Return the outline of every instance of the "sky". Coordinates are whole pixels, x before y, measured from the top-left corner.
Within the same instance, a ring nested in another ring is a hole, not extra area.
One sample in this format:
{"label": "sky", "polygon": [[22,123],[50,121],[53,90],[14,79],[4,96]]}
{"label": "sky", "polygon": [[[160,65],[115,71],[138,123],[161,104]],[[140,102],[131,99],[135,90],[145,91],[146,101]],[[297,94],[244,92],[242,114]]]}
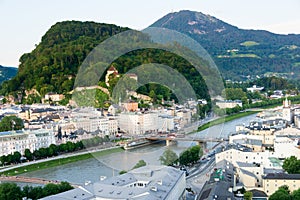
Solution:
{"label": "sky", "polygon": [[34,49],[35,45],[41,41],[41,38],[51,26],[60,21],[70,20],[91,21],[116,24],[116,25],[129,27],[133,29],[141,30],[147,27],[163,16],[171,12],[176,12],[182,10],[189,10],[201,12],[218,18],[230,24],[246,29],[260,29],[282,34],[296,33],[300,34],[300,0],[194,0],[104,0],[47,0],[0,0],[0,65],[17,67],[19,64],[19,59],[22,54],[30,52]]}

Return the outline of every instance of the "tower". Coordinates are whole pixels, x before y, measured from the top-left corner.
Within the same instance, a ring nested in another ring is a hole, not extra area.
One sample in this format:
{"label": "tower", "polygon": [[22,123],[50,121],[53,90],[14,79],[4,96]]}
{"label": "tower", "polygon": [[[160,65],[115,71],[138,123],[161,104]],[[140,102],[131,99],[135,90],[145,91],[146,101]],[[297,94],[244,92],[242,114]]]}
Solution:
{"label": "tower", "polygon": [[290,107],[291,103],[287,98],[283,101],[282,117],[282,118],[290,123],[292,122],[292,118],[291,105]]}

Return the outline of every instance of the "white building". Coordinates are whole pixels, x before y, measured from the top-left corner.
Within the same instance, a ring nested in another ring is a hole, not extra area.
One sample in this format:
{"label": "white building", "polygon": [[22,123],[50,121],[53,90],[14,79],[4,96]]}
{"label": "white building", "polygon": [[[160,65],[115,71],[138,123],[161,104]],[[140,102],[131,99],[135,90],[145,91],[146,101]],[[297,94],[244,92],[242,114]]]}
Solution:
{"label": "white building", "polygon": [[193,113],[191,109],[181,109],[183,110],[176,111],[175,114],[178,117],[180,117],[180,126],[182,126],[182,127],[186,125],[191,124],[192,118]]}
{"label": "white building", "polygon": [[239,100],[231,101],[233,100],[228,100],[224,101],[220,101],[216,102],[216,105],[220,108],[222,109],[227,108],[233,108],[237,106],[242,107],[242,102]]}
{"label": "white building", "polygon": [[102,116],[102,112],[94,108],[88,107],[84,108],[78,108],[73,110],[71,115],[71,119],[69,124],[74,124],[75,128],[75,130],[82,129],[90,133],[92,132],[99,131],[103,134],[107,135],[112,134],[116,134],[118,131],[118,124],[117,120],[113,117],[108,117]]}
{"label": "white building", "polygon": [[118,120],[116,118],[110,117],[108,119],[108,131],[110,135],[116,135],[118,132]]}
{"label": "white building", "polygon": [[254,92],[256,91],[259,92],[265,88],[263,87],[258,87],[255,85],[251,86],[253,87],[247,88],[247,91]]}
{"label": "white building", "polygon": [[82,129],[88,132],[94,132],[98,130],[99,130],[103,133],[107,135],[110,133],[109,126],[109,119],[104,117],[94,117],[92,118],[77,118],[73,119],[73,121],[77,130],[80,129]]}
{"label": "white building", "polygon": [[166,132],[172,130],[174,130],[175,126],[174,121],[174,117],[169,115],[159,115],[159,118],[158,131]]}
{"label": "white building", "polygon": [[253,163],[251,163],[237,162],[237,166],[236,170],[238,175],[239,181],[240,182],[242,182],[247,189],[247,190],[252,189],[256,189],[256,187],[262,187],[262,176],[264,172],[264,166],[259,164]]}
{"label": "white building", "polygon": [[122,200],[129,199],[148,200],[152,199],[171,200],[181,200],[185,199],[186,181],[184,172],[169,166],[149,166],[147,165],[130,171],[124,174],[106,179],[87,186],[81,187],[58,194],[42,198],[42,200],[74,199],[75,200],[107,200],[118,199]]}
{"label": "white building", "polygon": [[122,113],[117,117],[119,126],[119,128],[129,134],[144,134],[145,132],[158,131],[159,127],[159,120],[158,113],[148,112],[150,113],[130,112],[128,113]]}
{"label": "white building", "polygon": [[0,156],[14,153],[16,151],[20,152],[22,154],[24,153],[25,149],[30,149],[31,152],[38,149],[43,147],[44,148],[48,147],[52,144],[55,144],[55,138],[54,134],[52,130],[44,129],[38,129],[40,130],[29,131],[29,130],[2,132],[0,134]]}
{"label": "white building", "polygon": [[287,137],[276,137],[275,140],[274,144],[274,148],[276,155],[277,158],[283,159],[292,156],[296,156],[299,160],[300,158],[300,149],[299,149],[297,144],[298,142],[298,140],[293,140]]}
{"label": "white building", "polygon": [[275,157],[275,154],[276,153],[267,151],[263,152],[253,152],[245,151],[234,149],[230,149],[219,153],[217,153],[215,159],[216,159],[216,163],[222,161],[222,160],[226,160],[233,164],[236,168],[237,166],[237,162],[254,163],[258,163],[263,165],[269,168],[281,168],[281,166],[274,165],[270,159],[269,158]]}

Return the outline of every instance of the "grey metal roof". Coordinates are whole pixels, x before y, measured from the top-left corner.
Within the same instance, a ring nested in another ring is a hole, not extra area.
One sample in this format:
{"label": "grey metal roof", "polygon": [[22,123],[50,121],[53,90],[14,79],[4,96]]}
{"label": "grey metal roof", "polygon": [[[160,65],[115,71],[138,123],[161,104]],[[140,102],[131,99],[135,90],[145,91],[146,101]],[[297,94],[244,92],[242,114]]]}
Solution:
{"label": "grey metal roof", "polygon": [[259,167],[256,163],[252,163],[240,162],[238,161],[236,162],[239,167]]}
{"label": "grey metal roof", "polygon": [[300,180],[300,174],[295,174],[279,173],[270,173],[268,174],[264,176],[263,175],[263,179],[279,179],[294,180]]}
{"label": "grey metal roof", "polygon": [[242,173],[252,177],[255,178],[257,178],[256,175],[246,170],[242,169],[240,169]]}
{"label": "grey metal roof", "polygon": [[207,200],[220,199],[222,200],[235,199],[234,194],[228,190],[230,189],[228,188],[233,188],[234,169],[233,165],[225,160],[223,160],[216,164],[216,167],[223,170],[224,172],[223,174],[224,178],[219,180],[220,181],[215,181],[213,177],[214,173],[211,175],[210,180],[206,182],[198,196],[198,200]]}
{"label": "grey metal roof", "polygon": [[[153,166],[149,165],[149,166],[142,167],[121,175],[109,178],[104,180],[84,187],[71,190],[66,193],[63,193],[44,198],[42,200],[67,199],[74,199],[87,200],[96,198],[111,199],[132,199],[141,200],[166,199],[171,191],[181,178],[184,178],[185,175],[183,171],[176,169],[172,167],[164,166]],[[144,184],[144,187],[138,187],[137,183],[138,184]]]}
{"label": "grey metal roof", "polygon": [[88,200],[94,197],[95,196],[83,188],[81,187],[79,188],[78,188],[61,193],[43,198],[40,200]]}

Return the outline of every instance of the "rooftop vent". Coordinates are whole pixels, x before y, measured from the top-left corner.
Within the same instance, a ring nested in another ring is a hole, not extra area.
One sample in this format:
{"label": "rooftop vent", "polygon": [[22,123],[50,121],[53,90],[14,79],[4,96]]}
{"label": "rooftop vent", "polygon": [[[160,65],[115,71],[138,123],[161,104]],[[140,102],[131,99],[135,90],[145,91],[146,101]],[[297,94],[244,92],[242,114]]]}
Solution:
{"label": "rooftop vent", "polygon": [[162,180],[158,180],[157,183],[157,184],[162,185]]}
{"label": "rooftop vent", "polygon": [[157,187],[153,186],[152,185],[151,190],[157,192]]}

